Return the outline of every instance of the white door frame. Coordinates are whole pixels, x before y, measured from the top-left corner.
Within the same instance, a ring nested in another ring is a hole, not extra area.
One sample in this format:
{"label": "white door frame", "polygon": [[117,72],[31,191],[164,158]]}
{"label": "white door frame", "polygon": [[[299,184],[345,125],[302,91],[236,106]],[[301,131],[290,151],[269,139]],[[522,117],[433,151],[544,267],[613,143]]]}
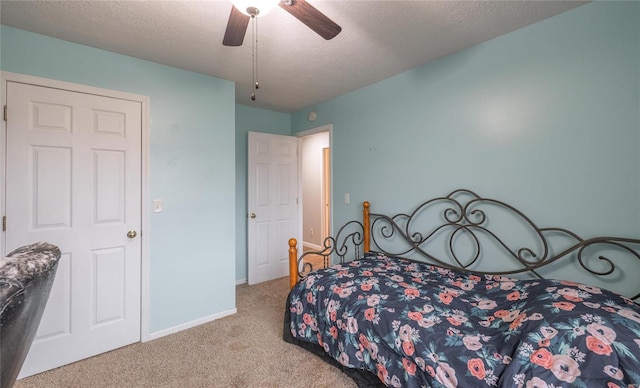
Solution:
{"label": "white door frame", "polygon": [[[16,82],[78,92],[134,101],[141,103],[142,109],[141,180],[141,228],[140,232],[141,244],[141,306],[140,332],[141,342],[145,342],[151,339],[149,331],[150,306],[150,289],[149,285],[150,263],[149,250],[150,236],[150,213],[149,188],[150,166],[150,97],[112,90],[21,74],[2,71],[0,75],[1,83],[1,103],[3,108],[6,104],[7,82]],[[6,213],[5,203],[6,163],[6,145],[7,125],[2,116],[2,122],[0,138],[0,158],[2,165],[0,172],[0,209],[4,217]],[[0,252],[4,252],[6,234],[2,233],[0,241]]]}
{"label": "white door frame", "polygon": [[[303,200],[304,202],[302,183],[302,156],[300,152],[298,155],[298,185],[299,183],[298,192],[298,198],[300,199],[298,204],[299,212],[299,229],[298,234],[299,238],[298,241],[299,243],[298,248],[301,253],[303,248],[301,244],[303,243],[302,236],[304,236],[303,231]],[[333,124],[327,124],[322,126],[295,133],[294,136],[298,137],[298,141],[299,149],[301,149],[301,143],[303,137],[323,132],[329,132],[329,137],[330,159],[333,161]],[[329,216],[329,235],[331,235],[333,231],[333,186],[333,162],[331,162],[330,167],[330,177],[331,187]]]}

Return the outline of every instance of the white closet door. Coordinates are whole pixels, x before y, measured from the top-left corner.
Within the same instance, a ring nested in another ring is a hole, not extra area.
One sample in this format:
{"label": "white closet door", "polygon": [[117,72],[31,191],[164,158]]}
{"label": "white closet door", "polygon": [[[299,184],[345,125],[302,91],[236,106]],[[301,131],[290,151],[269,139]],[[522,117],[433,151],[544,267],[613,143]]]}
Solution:
{"label": "white closet door", "polygon": [[47,241],[60,247],[62,256],[49,300],[40,326],[20,376],[25,377],[135,342],[140,341],[140,291],[141,247],[139,235],[141,222],[141,156],[142,106],[138,102],[8,81],[7,86],[7,103],[8,109],[7,132],[6,212],[7,218],[6,253],[20,246],[39,241]]}

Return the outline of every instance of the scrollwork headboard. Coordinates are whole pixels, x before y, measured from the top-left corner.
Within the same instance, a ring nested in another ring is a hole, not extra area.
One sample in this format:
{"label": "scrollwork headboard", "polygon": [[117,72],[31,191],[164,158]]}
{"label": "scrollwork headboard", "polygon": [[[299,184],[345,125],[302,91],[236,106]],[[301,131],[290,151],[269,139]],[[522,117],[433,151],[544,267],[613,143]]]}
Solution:
{"label": "scrollwork headboard", "polygon": [[375,251],[389,255],[407,257],[452,269],[483,274],[545,278],[560,278],[605,287],[636,300],[640,298],[640,239],[620,237],[602,237],[584,238],[564,228],[552,227],[541,228],[520,210],[502,201],[481,197],[471,190],[459,189],[446,196],[430,199],[417,206],[411,213],[390,216],[370,212],[369,202],[363,203],[363,222],[352,221],[341,227],[335,235],[324,240],[322,250],[291,256],[295,245],[295,239],[290,240],[290,254],[291,284],[295,284],[302,272],[318,269],[304,259],[315,255],[323,258],[323,267],[332,262],[343,262],[359,258],[366,252]]}

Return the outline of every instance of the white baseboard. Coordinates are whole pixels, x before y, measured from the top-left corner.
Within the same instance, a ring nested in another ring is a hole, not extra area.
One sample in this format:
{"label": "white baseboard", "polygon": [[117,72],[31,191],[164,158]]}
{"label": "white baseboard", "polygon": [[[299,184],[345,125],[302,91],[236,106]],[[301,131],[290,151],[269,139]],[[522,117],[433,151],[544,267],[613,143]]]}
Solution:
{"label": "white baseboard", "polygon": [[245,278],[241,279],[236,280],[236,285],[239,285],[247,283],[247,279]]}
{"label": "white baseboard", "polygon": [[237,307],[232,309],[228,310],[205,317],[189,322],[155,332],[149,334],[149,338],[146,340],[141,341],[146,342],[166,336],[172,334],[206,323],[237,313]]}
{"label": "white baseboard", "polygon": [[313,250],[318,251],[322,250],[322,247],[319,245],[314,244],[309,242],[303,242],[303,247],[309,248]]}

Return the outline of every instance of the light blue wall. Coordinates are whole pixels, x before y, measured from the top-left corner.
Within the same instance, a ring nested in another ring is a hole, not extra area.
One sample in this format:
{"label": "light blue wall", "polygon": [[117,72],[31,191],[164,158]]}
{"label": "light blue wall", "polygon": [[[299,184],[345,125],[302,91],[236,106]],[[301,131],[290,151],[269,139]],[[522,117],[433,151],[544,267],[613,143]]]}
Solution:
{"label": "light blue wall", "polygon": [[[246,140],[248,131],[289,134],[326,124],[333,123],[334,199],[351,192],[351,205],[334,200],[334,226],[359,216],[361,200],[371,200],[376,211],[406,211],[405,205],[464,186],[495,197],[507,199],[545,223],[566,225],[581,233],[640,234],[640,15],[640,4],[604,2],[587,5],[291,115],[233,104],[233,83],[45,37],[2,26],[1,69],[151,96],[151,198],[164,198],[166,213],[152,215],[151,332],[234,307],[233,266],[236,280],[246,280]],[[172,291],[174,276],[196,276],[195,282],[185,281],[178,286],[199,292],[200,299],[187,304]],[[211,219],[235,219],[235,230],[230,228]],[[318,120],[310,125],[306,116],[310,110],[318,111]],[[196,272],[185,269],[184,262],[200,267]],[[216,245],[216,256],[207,254],[206,250]],[[225,167],[235,162],[235,172]],[[190,228],[175,228],[186,223]]]}
{"label": "light blue wall", "polygon": [[238,104],[236,108],[236,210],[236,253],[237,257],[236,268],[236,280],[240,282],[246,281],[247,277],[247,164],[247,150],[248,132],[260,132],[283,135],[291,135],[291,114],[281,113],[268,110],[260,109]]}
{"label": "light blue wall", "polygon": [[147,206],[152,198],[163,198],[165,211],[151,215],[150,266],[150,333],[155,332],[235,308],[235,228],[228,225],[235,225],[235,170],[228,167],[235,163],[235,95],[233,82],[206,76],[2,26],[1,33],[1,70],[134,93],[149,96],[151,109],[150,198],[144,198]]}
{"label": "light blue wall", "polygon": [[[585,235],[603,234],[640,237],[640,2],[594,2],[356,91],[292,114],[293,133],[324,124],[333,123],[334,198],[342,199],[347,191],[351,194],[351,204],[334,201],[334,226],[360,217],[360,202],[370,199],[373,211],[386,213],[408,211],[408,206],[460,187],[471,188],[480,194],[510,201],[544,225],[563,225]],[[311,109],[318,113],[318,120],[310,125],[306,116]]]}

